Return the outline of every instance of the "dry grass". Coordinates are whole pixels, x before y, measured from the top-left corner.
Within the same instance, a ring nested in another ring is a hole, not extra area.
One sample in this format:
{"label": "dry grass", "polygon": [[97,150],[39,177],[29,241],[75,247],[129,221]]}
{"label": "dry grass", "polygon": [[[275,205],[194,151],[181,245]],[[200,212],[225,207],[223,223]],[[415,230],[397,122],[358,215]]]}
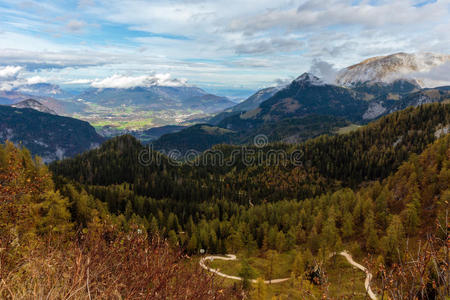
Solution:
{"label": "dry grass", "polygon": [[165,242],[158,239],[148,242],[146,234],[130,233],[122,233],[111,227],[90,229],[89,234],[80,234],[76,240],[65,241],[50,237],[46,242],[40,242],[29,249],[8,246],[0,252],[0,299],[7,299],[231,299],[237,296],[229,289],[220,289],[211,275],[205,273],[198,266],[186,262],[186,258],[171,249]]}

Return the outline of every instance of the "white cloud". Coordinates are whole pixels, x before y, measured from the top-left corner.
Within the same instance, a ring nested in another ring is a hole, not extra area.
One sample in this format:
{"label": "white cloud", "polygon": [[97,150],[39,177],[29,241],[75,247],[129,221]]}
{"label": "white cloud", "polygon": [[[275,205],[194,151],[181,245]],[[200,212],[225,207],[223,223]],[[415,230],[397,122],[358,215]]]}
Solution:
{"label": "white cloud", "polygon": [[19,73],[22,69],[22,67],[18,66],[6,66],[4,67],[0,67],[0,80],[7,80],[16,79]]}
{"label": "white cloud", "polygon": [[22,67],[18,66],[3,66],[5,67],[0,67],[0,91],[9,91],[19,84],[20,79],[18,77],[21,71],[22,71]]}
{"label": "white cloud", "polygon": [[329,83],[334,84],[335,82],[336,77],[339,71],[339,69],[335,68],[333,64],[323,61],[319,59],[313,59],[313,61],[310,69],[309,72],[320,78],[327,83]]}
{"label": "white cloud", "polygon": [[26,82],[26,84],[30,84],[45,83],[49,81],[48,79],[40,76],[34,76],[24,79],[24,82]]}
{"label": "white cloud", "polygon": [[99,79],[95,80],[91,83],[91,86],[97,88],[131,88],[138,87],[161,86],[186,86],[186,80],[172,79],[170,78],[170,74],[158,74],[152,75],[134,76],[127,76],[115,74],[115,75],[103,79]]}
{"label": "white cloud", "polygon": [[20,66],[5,66],[0,68],[0,91],[10,91],[18,87],[23,85],[40,83],[47,82],[47,79],[40,76],[34,76],[26,78],[23,73],[24,69]]}
{"label": "white cloud", "polygon": [[414,78],[418,78],[418,80],[422,82],[423,86],[429,87],[446,86],[450,86],[450,60],[449,62],[436,66],[427,71],[422,72],[418,72],[409,74],[410,77]]}
{"label": "white cloud", "polygon": [[[249,35],[268,30],[279,29],[284,30],[289,32],[299,30],[318,28],[326,28],[329,26],[352,26],[354,25],[369,28],[375,28],[400,25],[399,26],[422,24],[425,22],[431,22],[448,15],[447,6],[446,1],[438,1],[424,7],[414,7],[409,0],[398,0],[375,4],[369,4],[366,0],[357,5],[353,5],[350,1],[336,0],[310,0],[302,3],[299,7],[295,8],[291,7],[287,9],[279,8],[255,14],[250,18],[248,16],[240,18],[238,17],[232,20],[229,26],[229,30],[236,31],[242,31]],[[395,17],[391,14],[395,11]]]}
{"label": "white cloud", "polygon": [[[397,52],[428,52],[448,53],[450,46],[450,35],[449,0],[439,0],[420,7],[414,7],[420,0],[371,1],[325,0],[152,0],[77,0],[72,6],[48,0],[28,0],[34,7],[15,7],[14,0],[6,0],[10,5],[0,8],[2,16],[0,38],[0,64],[12,64],[24,66],[28,70],[41,70],[37,73],[45,77],[49,74],[61,84],[88,84],[93,81],[77,82],[77,78],[104,78],[119,74],[130,74],[135,78],[153,72],[160,74],[170,73],[179,78],[189,78],[189,82],[203,87],[212,86],[242,86],[255,89],[272,83],[273,79],[295,77],[310,69],[321,68],[320,72],[331,73],[322,62],[332,63],[334,68],[342,68],[372,56],[385,55]],[[121,85],[135,85],[136,79],[128,80],[120,78]],[[96,85],[103,81],[98,79]]]}
{"label": "white cloud", "polygon": [[88,84],[92,83],[92,80],[88,79],[73,79],[75,80],[65,81],[64,84],[73,85],[71,84],[77,85],[81,85]]}

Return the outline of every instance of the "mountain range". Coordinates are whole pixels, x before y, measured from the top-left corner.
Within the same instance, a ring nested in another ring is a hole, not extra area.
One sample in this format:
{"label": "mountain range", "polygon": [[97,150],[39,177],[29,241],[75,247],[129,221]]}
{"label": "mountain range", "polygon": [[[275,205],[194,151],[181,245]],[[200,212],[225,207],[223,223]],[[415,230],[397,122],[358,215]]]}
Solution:
{"label": "mountain range", "polygon": [[93,89],[89,89],[81,94],[77,98],[104,106],[112,108],[120,106],[127,106],[143,108],[150,110],[158,111],[170,109],[195,110],[208,113],[218,112],[236,104],[225,97],[218,96],[208,93],[201,89],[196,87],[182,86],[178,87],[170,86],[151,86],[149,87],[140,87],[121,89],[115,88]]}
{"label": "mountain range", "polygon": [[[252,138],[260,134],[266,135],[270,142],[282,141],[287,142],[298,142],[322,134],[336,134],[340,128],[348,126],[352,123],[357,126],[391,113],[412,106],[417,106],[428,103],[450,101],[450,87],[422,88],[414,79],[397,79],[390,82],[359,82],[347,87],[326,83],[311,73],[304,73],[284,88],[277,88],[275,92],[264,101],[253,101],[260,95],[264,95],[266,90],[259,91],[242,103],[251,110],[241,111],[234,107],[213,117],[208,123],[215,127],[213,131],[205,124],[182,130],[176,133],[168,134],[153,142],[154,148],[168,151],[176,148],[183,153],[190,149],[202,152],[215,144],[224,143],[243,144],[252,142]],[[317,119],[323,126],[317,131]],[[304,126],[307,119],[310,126]]]}
{"label": "mountain range", "polygon": [[33,84],[29,84],[21,85],[13,89],[15,91],[20,93],[25,94],[31,95],[35,97],[48,98],[58,98],[56,99],[70,98],[72,95],[64,90],[59,86],[55,84],[47,83],[37,83]]}
{"label": "mountain range", "polygon": [[[269,142],[297,143],[322,134],[337,134],[343,128],[355,128],[387,114],[412,106],[435,102],[450,101],[450,88],[445,86],[430,88],[423,87],[425,82],[416,76],[448,62],[449,55],[422,54],[418,55],[400,53],[387,56],[371,58],[339,72],[336,83],[327,83],[310,73],[304,73],[287,85],[261,89],[238,105],[226,98],[210,94],[200,88],[187,86],[155,86],[128,88],[90,88],[74,98],[63,98],[69,95],[54,84],[38,84],[19,87],[11,91],[0,91],[0,103],[11,105],[17,110],[9,110],[3,107],[2,134],[3,139],[14,137],[16,142],[23,141],[33,153],[41,155],[48,161],[61,157],[59,149],[63,149],[64,156],[70,156],[97,144],[102,138],[92,132],[93,128],[86,123],[70,130],[88,138],[74,146],[59,129],[74,123],[73,119],[57,119],[55,114],[74,117],[89,121],[97,130],[107,136],[114,136],[129,132],[144,142],[152,141],[154,148],[167,151],[175,149],[185,152],[190,149],[201,152],[217,144],[249,144],[257,135],[265,135]],[[45,127],[46,120],[51,120],[51,125]],[[37,118],[36,111],[45,113]],[[42,148],[40,144],[53,145]],[[198,123],[190,128],[186,125]],[[194,121],[193,116],[201,116]],[[70,146],[64,149],[64,143]],[[35,97],[25,93],[35,94]],[[56,99],[49,96],[61,97]],[[54,134],[49,131],[59,132]]]}
{"label": "mountain range", "polygon": [[138,130],[143,130],[182,122],[197,117],[203,117],[209,114],[220,112],[236,104],[227,98],[211,94],[199,88],[190,86],[157,86],[126,88],[89,88],[76,95],[64,91],[59,86],[46,83],[19,86],[9,91],[0,91],[0,104],[7,105],[12,105],[31,98],[36,100],[58,114],[70,117],[74,117],[91,123],[98,131],[106,136],[112,136]]}
{"label": "mountain range", "polygon": [[[361,82],[348,87],[326,83],[312,74],[304,73],[287,86],[257,93],[242,105],[225,110],[217,124],[198,124],[188,127],[174,125],[133,132],[141,141],[128,134],[104,140],[88,122],[55,115],[41,102],[29,98],[12,106],[0,106],[0,142],[13,141],[0,146],[0,195],[6,208],[0,211],[0,235],[6,244],[0,257],[6,264],[6,278],[2,281],[5,297],[19,290],[18,298],[28,297],[31,291],[40,296],[43,290],[63,298],[78,291],[88,291],[76,298],[130,297],[145,295],[150,299],[242,299],[263,299],[275,297],[290,299],[351,298],[358,294],[364,297],[364,276],[329,254],[340,252],[363,263],[351,263],[366,272],[366,284],[379,294],[390,295],[416,287],[410,295],[424,295],[424,299],[444,299],[447,294],[448,248],[446,226],[449,191],[450,107],[450,87],[423,88],[413,79],[400,79],[390,82]],[[202,279],[198,262],[208,270],[229,265],[225,276],[241,276],[242,281],[255,278],[257,283],[248,294],[237,284],[219,282],[217,295],[211,292],[212,278],[209,274]],[[207,259],[218,256],[198,257],[203,253],[214,255],[237,254],[242,263],[213,266]],[[100,104],[79,101],[90,108],[104,109],[114,103],[99,99]],[[275,285],[264,285],[264,279],[286,278],[291,281]],[[46,278],[47,286],[41,288],[42,280],[29,284],[33,277]],[[48,166],[44,166],[29,153],[42,155]],[[128,113],[128,107],[121,107],[119,117]],[[184,154],[184,164],[172,159]],[[153,138],[152,148],[141,143]],[[177,287],[174,293],[163,293],[172,286]],[[51,274],[41,265],[52,265]],[[386,286],[384,274],[397,274],[388,278]],[[178,289],[189,281],[186,291]],[[81,283],[74,287],[72,278]],[[343,288],[344,280],[351,285]],[[308,293],[300,293],[305,286]],[[214,151],[200,153],[210,148]]]}

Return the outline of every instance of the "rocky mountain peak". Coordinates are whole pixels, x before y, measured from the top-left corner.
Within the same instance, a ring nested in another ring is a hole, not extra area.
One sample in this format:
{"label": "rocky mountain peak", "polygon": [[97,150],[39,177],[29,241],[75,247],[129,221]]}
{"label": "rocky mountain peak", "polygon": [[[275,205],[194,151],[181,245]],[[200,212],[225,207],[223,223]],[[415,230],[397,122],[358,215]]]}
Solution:
{"label": "rocky mountain peak", "polygon": [[320,86],[325,84],[321,79],[310,73],[306,72],[305,72],[294,80],[295,83],[300,83],[304,85],[309,85]]}
{"label": "rocky mountain peak", "polygon": [[420,83],[422,87],[427,87],[439,85],[439,83],[434,84],[421,78],[421,73],[429,72],[434,68],[450,62],[450,55],[427,53],[421,53],[411,54],[402,52],[384,56],[373,57],[365,60],[357,64],[348,67],[342,70],[337,76],[336,83],[343,86],[347,86],[351,87],[363,83],[372,83],[376,82],[391,83],[396,80],[401,79],[413,79]]}
{"label": "rocky mountain peak", "polygon": [[17,108],[28,108],[36,110],[42,112],[56,115],[57,113],[51,109],[44,105],[38,101],[34,99],[27,99],[10,106]]}

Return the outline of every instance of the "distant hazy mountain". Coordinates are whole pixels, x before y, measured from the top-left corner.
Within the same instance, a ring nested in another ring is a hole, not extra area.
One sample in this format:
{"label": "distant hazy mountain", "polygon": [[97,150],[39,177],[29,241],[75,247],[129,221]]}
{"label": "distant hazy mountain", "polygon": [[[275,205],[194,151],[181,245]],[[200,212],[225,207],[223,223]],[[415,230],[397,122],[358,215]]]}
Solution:
{"label": "distant hazy mountain", "polygon": [[33,155],[39,155],[47,162],[72,156],[95,147],[104,141],[102,137],[98,135],[93,127],[86,122],[68,117],[64,117],[42,112],[29,108],[18,108],[6,106],[0,106],[0,143],[4,143],[7,139],[17,144],[21,144],[29,149]]}
{"label": "distant hazy mountain", "polygon": [[160,86],[151,86],[149,87],[139,87],[123,89],[112,88],[98,89],[89,89],[76,98],[84,99],[83,100],[96,103],[106,107],[113,107],[124,106],[141,107],[148,110],[158,111],[162,111],[170,109],[191,110],[196,110],[208,113],[218,112],[236,104],[227,98],[210,94],[199,88],[183,86],[178,87]]}
{"label": "distant hazy mountain", "polygon": [[27,99],[12,105],[10,106],[17,108],[28,108],[36,110],[42,112],[56,115],[57,113],[39,102],[39,101],[32,99]]}
{"label": "distant hazy mountain", "polygon": [[277,87],[271,87],[262,89],[258,91],[243,101],[228,109],[217,114],[212,117],[208,117],[203,119],[202,121],[213,125],[217,125],[224,119],[238,114],[245,111],[252,110],[256,108],[264,101],[272,97],[275,93],[284,88],[284,86],[279,86]]}
{"label": "distant hazy mountain", "polygon": [[11,91],[0,91],[0,105],[13,105],[25,100],[31,99],[35,99],[41,104],[60,115],[70,114],[73,109],[70,108],[73,106],[79,106],[83,104],[79,103],[75,103],[71,101],[62,100],[58,100],[50,97],[41,97],[28,94],[20,92],[16,90]]}
{"label": "distant hazy mountain", "polygon": [[46,98],[50,97],[53,98],[67,98],[71,96],[71,95],[66,92],[59,87],[58,85],[47,83],[38,83],[36,84],[32,84],[22,85],[18,87],[15,88],[14,91],[29,95]]}
{"label": "distant hazy mountain", "polygon": [[277,92],[284,88],[286,86],[280,86],[276,87],[270,87],[262,89],[258,91],[254,94],[242,102],[236,105],[231,108],[231,111],[235,112],[238,111],[246,111],[251,110],[256,108],[264,101],[268,99],[274,95]]}
{"label": "distant hazy mountain", "polygon": [[[410,79],[415,80],[423,87],[427,87],[446,84],[422,78],[421,72],[428,72],[433,68],[450,62],[450,55],[427,53],[410,54],[406,53],[397,53],[392,55],[375,57],[367,59],[357,64],[350,66],[343,70],[338,74],[336,82],[338,85],[349,86],[351,87],[363,83],[370,83],[379,82],[390,83],[397,79]],[[447,84],[450,80],[449,77]]]}
{"label": "distant hazy mountain", "polygon": [[30,95],[26,95],[15,91],[0,91],[0,105],[10,105],[27,99],[30,98]]}

